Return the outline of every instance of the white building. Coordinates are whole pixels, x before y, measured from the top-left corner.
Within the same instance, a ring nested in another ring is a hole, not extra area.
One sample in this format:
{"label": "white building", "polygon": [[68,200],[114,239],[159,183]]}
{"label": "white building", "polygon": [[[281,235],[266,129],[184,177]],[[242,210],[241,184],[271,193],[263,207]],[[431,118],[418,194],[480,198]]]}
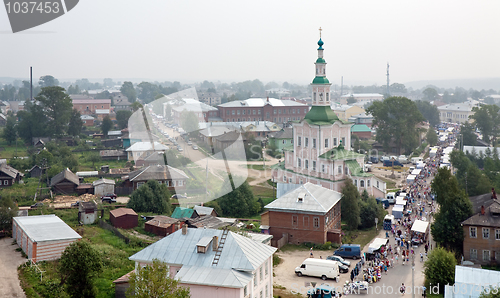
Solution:
{"label": "white building", "polygon": [[277,249],[239,234],[225,230],[187,228],[184,224],[183,229],[175,232],[133,255],[129,259],[135,262],[137,267],[152,263],[155,258],[168,264],[170,276],[180,280],[180,285],[190,287],[191,298],[220,298],[263,297],[268,298],[272,297],[273,287],[272,256]]}
{"label": "white building", "polygon": [[[455,282],[453,286],[446,285],[445,288],[444,298],[478,298],[485,288],[496,287],[497,291],[499,290],[500,273],[499,271],[482,269],[463,266],[455,266]],[[427,293],[433,293],[433,289],[429,289]]]}
{"label": "white building", "polygon": [[351,151],[351,127],[353,123],[341,120],[331,108],[330,84],[326,76],[326,63],[323,57],[323,40],[318,40],[318,57],[315,63],[316,67],[316,75],[312,83],[312,107],[302,120],[293,123],[293,146],[286,148],[284,162],[279,164],[273,174],[275,181],[299,184],[309,182],[320,185],[326,188],[340,192],[347,178],[351,178],[360,191],[367,190],[369,194],[378,197],[385,197],[386,183],[372,175],[363,171],[365,155]]}
{"label": "white building", "polygon": [[442,122],[458,123],[462,123],[469,122],[469,116],[473,115],[472,108],[478,105],[470,102],[466,102],[464,103],[458,103],[450,104],[439,106],[437,108],[439,112],[440,120]]}

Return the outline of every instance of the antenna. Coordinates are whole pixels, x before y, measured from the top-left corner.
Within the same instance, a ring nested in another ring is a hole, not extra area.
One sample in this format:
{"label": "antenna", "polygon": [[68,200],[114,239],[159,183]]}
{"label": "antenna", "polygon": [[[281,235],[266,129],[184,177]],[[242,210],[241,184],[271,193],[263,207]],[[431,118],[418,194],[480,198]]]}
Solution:
{"label": "antenna", "polygon": [[33,87],[32,72],[32,68],[30,65],[30,101],[33,100]]}
{"label": "antenna", "polygon": [[322,28],[320,26],[319,30],[320,38],[321,40],[321,34]]}
{"label": "antenna", "polygon": [[390,85],[389,70],[389,63],[387,63],[387,74],[386,72],[387,80],[387,92],[386,90],[387,96],[390,96]]}

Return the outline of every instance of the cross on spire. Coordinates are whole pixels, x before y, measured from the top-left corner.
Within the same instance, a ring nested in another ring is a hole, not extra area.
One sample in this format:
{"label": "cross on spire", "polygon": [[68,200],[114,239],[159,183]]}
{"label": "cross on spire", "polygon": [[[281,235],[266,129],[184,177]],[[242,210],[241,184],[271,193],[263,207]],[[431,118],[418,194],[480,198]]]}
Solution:
{"label": "cross on spire", "polygon": [[319,29],[320,37],[321,39],[321,34],[322,28],[321,27]]}

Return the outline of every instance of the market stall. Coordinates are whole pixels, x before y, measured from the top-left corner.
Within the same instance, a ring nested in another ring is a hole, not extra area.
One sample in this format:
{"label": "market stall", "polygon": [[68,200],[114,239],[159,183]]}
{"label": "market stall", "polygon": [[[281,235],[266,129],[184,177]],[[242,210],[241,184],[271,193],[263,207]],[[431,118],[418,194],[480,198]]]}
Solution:
{"label": "market stall", "polygon": [[429,222],[420,220],[415,220],[415,221],[412,226],[411,231],[412,240],[412,244],[417,244],[425,243],[427,240],[429,233],[429,226],[430,228]]}
{"label": "market stall", "polygon": [[371,260],[375,258],[375,254],[378,253],[383,254],[384,251],[389,240],[388,238],[375,238],[372,243],[369,244],[368,251],[366,255],[367,256],[367,260]]}

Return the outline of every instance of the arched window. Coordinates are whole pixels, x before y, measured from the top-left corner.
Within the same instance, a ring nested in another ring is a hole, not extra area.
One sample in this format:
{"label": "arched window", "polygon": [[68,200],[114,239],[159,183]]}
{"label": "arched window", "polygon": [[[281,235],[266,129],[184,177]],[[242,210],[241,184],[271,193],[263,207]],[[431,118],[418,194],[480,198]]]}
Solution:
{"label": "arched window", "polygon": [[364,180],[360,180],[360,187],[364,187]]}

